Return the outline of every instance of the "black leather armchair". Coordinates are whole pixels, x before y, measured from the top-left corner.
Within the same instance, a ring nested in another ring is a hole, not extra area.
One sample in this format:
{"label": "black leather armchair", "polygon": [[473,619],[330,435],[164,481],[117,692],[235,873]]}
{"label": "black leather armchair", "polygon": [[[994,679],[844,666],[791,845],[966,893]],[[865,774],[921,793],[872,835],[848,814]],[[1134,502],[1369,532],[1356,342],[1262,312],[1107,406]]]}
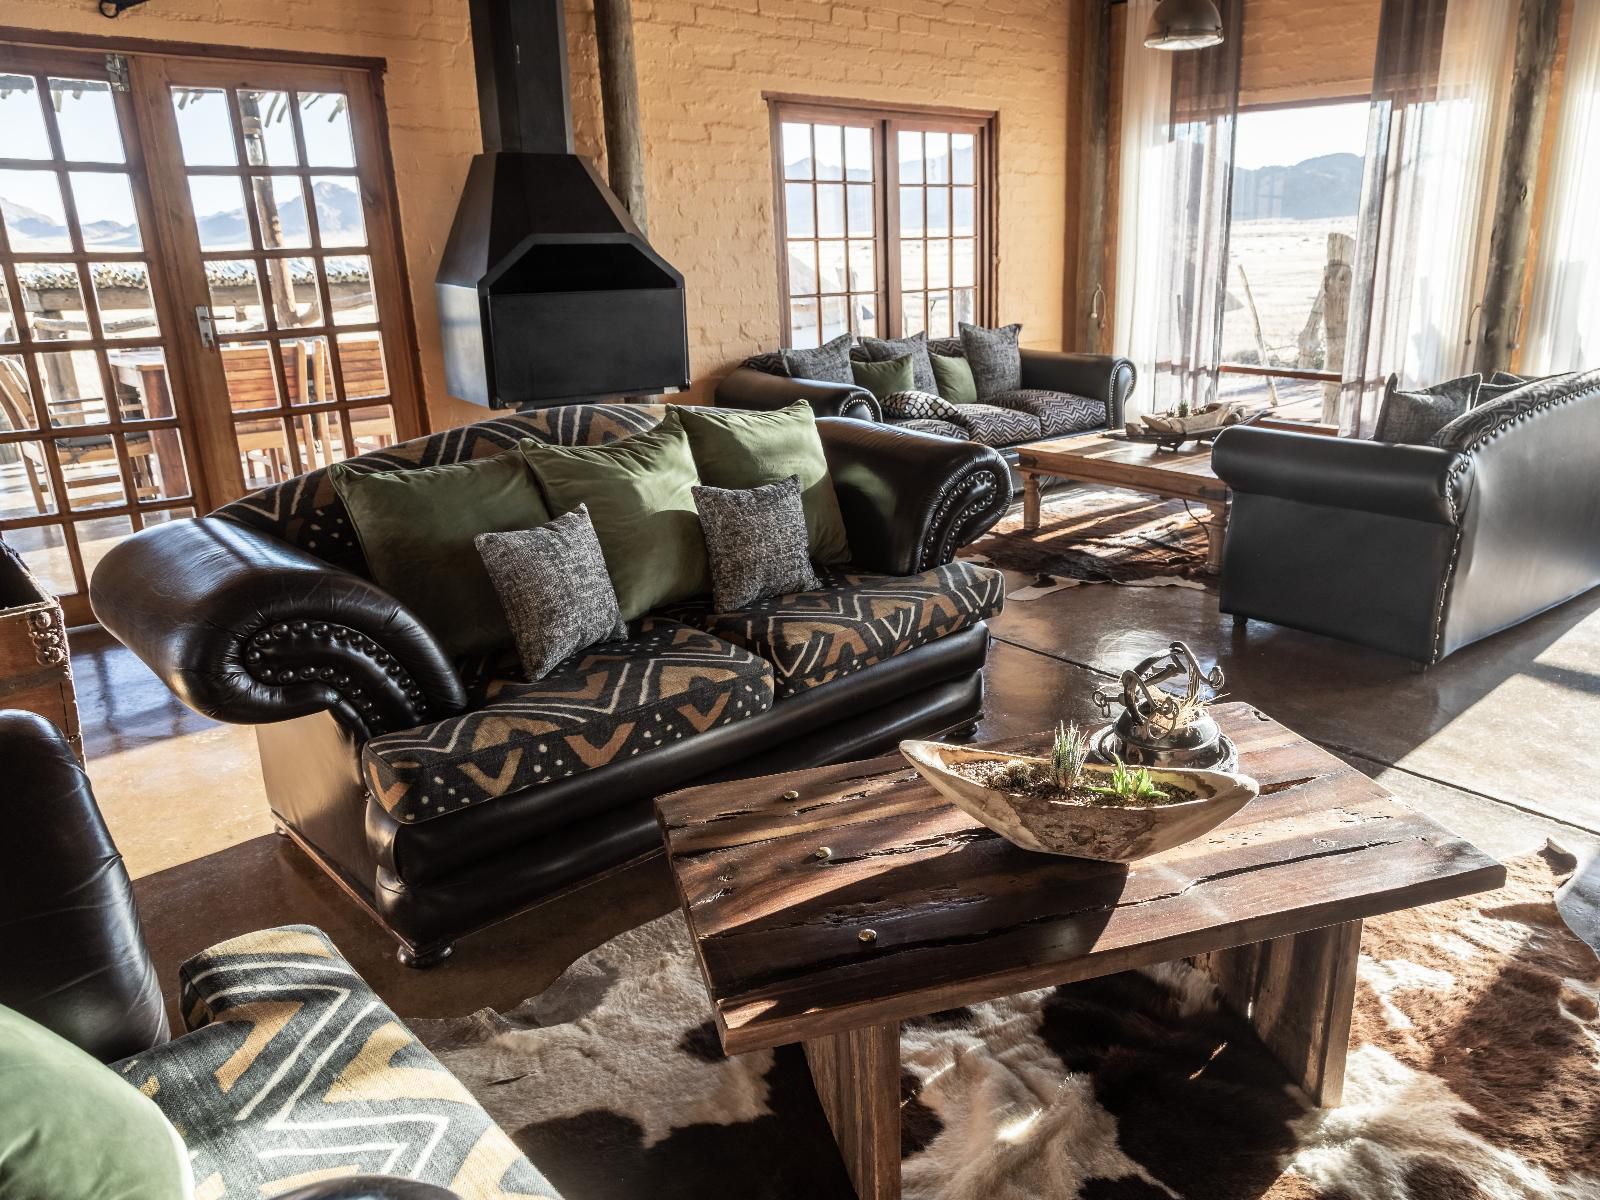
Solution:
{"label": "black leather armchair", "polygon": [[[169,1028],[162,994],[144,938],[129,877],[98,808],[87,775],[68,742],[52,724],[33,713],[0,710],[0,756],[9,776],[0,798],[7,835],[0,844],[0,954],[7,966],[0,973],[0,1003],[20,1012],[107,1063],[138,1055],[169,1042]],[[317,1182],[287,1194],[283,1200],[456,1200],[455,1193],[435,1185],[391,1176],[353,1176]]]}
{"label": "black leather armchair", "polygon": [[1221,609],[1240,618],[1258,618],[1388,651],[1425,665],[1600,584],[1600,491],[1593,447],[1600,444],[1600,371],[1543,381],[1519,392],[1517,402],[1458,449],[1390,444],[1247,427],[1225,430],[1214,444],[1213,467],[1234,492],[1221,579]]}

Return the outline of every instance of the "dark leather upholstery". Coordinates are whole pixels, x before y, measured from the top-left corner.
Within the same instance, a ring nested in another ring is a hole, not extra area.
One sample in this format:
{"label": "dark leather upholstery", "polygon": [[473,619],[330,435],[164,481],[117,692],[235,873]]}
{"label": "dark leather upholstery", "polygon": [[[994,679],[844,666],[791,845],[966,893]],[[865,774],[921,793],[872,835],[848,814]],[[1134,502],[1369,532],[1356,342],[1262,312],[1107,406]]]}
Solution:
{"label": "dark leather upholstery", "polygon": [[[922,644],[776,705],[771,710],[655,749],[424,821],[397,823],[370,795],[360,770],[361,749],[376,734],[433,723],[469,704],[461,680],[418,619],[374,584],[262,529],[214,515],[147,530],[110,551],[93,578],[92,599],[103,624],[137,652],[188,704],[217,719],[256,724],[267,795],[284,829],[373,908],[402,944],[424,957],[438,953],[456,937],[658,847],[651,799],[663,791],[692,782],[829,763],[971,722],[979,714],[988,631],[981,623]],[[817,421],[857,568],[906,576],[944,566],[958,549],[997,521],[1009,502],[1004,460],[992,449],[860,420],[828,418]]]}
{"label": "dark leather upholstery", "polygon": [[87,776],[63,735],[45,719],[29,712],[0,711],[0,761],[6,775],[0,798],[5,831],[0,848],[0,1001],[108,1063],[168,1041],[169,1031],[162,996],[134,906],[131,883],[94,800]]}
{"label": "dark leather upholstery", "polygon": [[846,526],[854,565],[893,575],[914,574],[951,560],[956,550],[981,536],[1003,516],[1011,497],[1005,460],[995,449],[964,441],[953,450],[950,440],[889,425],[826,418],[817,423]]}
{"label": "dark leather upholstery", "polygon": [[1021,388],[1063,392],[1104,401],[1107,407],[1107,428],[1118,429],[1124,424],[1126,403],[1136,383],[1136,371],[1131,361],[1119,356],[1022,349]]}
{"label": "dark leather upholstery", "polygon": [[428,630],[410,611],[374,584],[267,534],[227,519],[208,517],[155,526],[119,543],[107,553],[91,579],[91,602],[102,625],[137,653],[187,705],[210,717],[244,724],[277,721],[331,708],[354,727],[371,733],[410,726],[459,710],[466,700],[460,679]]}
{"label": "dark leather upholstery", "polygon": [[714,394],[718,406],[765,410],[781,409],[801,398],[810,403],[817,417],[846,417],[869,421],[882,420],[881,406],[870,391],[857,385],[795,378],[772,374],[741,365],[718,383]]}
{"label": "dark leather upholstery", "polygon": [[1247,427],[1227,430],[1217,438],[1212,464],[1234,492],[1220,586],[1223,611],[1335,636],[1427,664],[1600,584],[1600,496],[1592,448],[1600,443],[1600,371],[1540,381],[1519,393],[1523,402],[1459,451],[1332,438]]}
{"label": "dark leather upholstery", "polygon": [[[716,388],[715,401],[718,406],[771,410],[805,397],[820,416],[843,416],[865,421],[884,421],[880,405],[868,392],[854,385],[796,380],[760,367],[776,365],[776,355],[759,355],[725,377]],[[1116,356],[1023,349],[1021,388],[1066,393],[1102,401],[1106,409],[1105,427],[1116,429],[1123,425],[1126,404],[1136,382],[1136,371],[1130,360]],[[1006,465],[1010,497],[1020,494],[1024,482],[1016,467],[1016,446],[998,446]],[[929,345],[935,353],[961,353],[958,339],[937,339]],[[1044,486],[1054,486],[1060,481],[1048,480]],[[861,403],[850,404],[852,395]]]}
{"label": "dark leather upholstery", "polygon": [[346,1176],[317,1182],[287,1193],[280,1193],[276,1200],[457,1200],[456,1193],[435,1185],[399,1177],[379,1176]]}

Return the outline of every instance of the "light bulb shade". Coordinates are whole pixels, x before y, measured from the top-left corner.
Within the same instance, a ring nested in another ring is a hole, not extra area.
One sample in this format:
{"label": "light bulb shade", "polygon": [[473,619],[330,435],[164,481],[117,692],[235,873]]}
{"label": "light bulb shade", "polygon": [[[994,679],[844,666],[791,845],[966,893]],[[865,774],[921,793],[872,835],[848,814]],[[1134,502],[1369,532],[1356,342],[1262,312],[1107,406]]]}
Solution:
{"label": "light bulb shade", "polygon": [[1172,51],[1204,48],[1220,44],[1224,39],[1222,20],[1214,0],[1161,0],[1154,12],[1144,43],[1146,47]]}

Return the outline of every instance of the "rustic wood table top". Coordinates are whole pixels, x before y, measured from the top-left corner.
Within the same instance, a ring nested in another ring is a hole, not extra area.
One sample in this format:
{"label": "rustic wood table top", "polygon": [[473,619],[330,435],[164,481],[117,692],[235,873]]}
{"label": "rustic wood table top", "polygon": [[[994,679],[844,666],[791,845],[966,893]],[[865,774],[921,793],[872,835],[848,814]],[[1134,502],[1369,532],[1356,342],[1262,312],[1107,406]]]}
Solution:
{"label": "rustic wood table top", "polygon": [[1018,468],[1087,481],[1127,486],[1197,499],[1223,501],[1229,499],[1229,490],[1212,471],[1210,443],[1197,443],[1174,451],[1162,450],[1156,445],[1103,434],[1090,434],[1026,444],[1018,447]]}
{"label": "rustic wood table top", "polygon": [[[1206,837],[1127,866],[1035,854],[1015,847],[940,797],[897,756],[690,789],[659,798],[656,809],[726,1051],[733,1053],[820,1038],[1037,988],[1341,925],[1358,932],[1364,917],[1499,887],[1505,875],[1499,864],[1344,763],[1246,704],[1229,703],[1213,711],[1240,749],[1242,770],[1260,782],[1261,797]],[[1048,734],[1003,743],[1015,752],[1043,750]]]}

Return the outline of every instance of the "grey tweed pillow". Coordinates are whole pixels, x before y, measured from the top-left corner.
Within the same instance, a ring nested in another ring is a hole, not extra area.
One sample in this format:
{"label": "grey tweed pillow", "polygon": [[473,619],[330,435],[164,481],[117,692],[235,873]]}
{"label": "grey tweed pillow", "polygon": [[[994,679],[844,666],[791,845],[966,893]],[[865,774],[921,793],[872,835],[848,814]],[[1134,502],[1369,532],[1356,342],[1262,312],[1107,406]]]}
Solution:
{"label": "grey tweed pillow", "polygon": [[920,392],[938,393],[938,387],[929,350],[926,332],[919,332],[913,335],[896,339],[861,338],[861,347],[870,361],[887,361],[908,355],[912,358],[913,386]]}
{"label": "grey tweed pillow", "polygon": [[994,329],[959,323],[959,331],[964,353],[973,376],[979,401],[986,402],[994,395],[1021,389],[1020,323]]}
{"label": "grey tweed pillow", "polygon": [[628,634],[587,507],[581,503],[577,508],[535,529],[477,535],[474,541],[504,609],[528,679],[540,680],[562,661],[595,643],[624,639]]}
{"label": "grey tweed pillow", "polygon": [[719,613],[742,609],[764,597],[817,589],[820,585],[808,556],[808,541],[798,476],[748,489],[726,489],[702,485],[692,489],[702,526],[711,571],[714,607]]}
{"label": "grey tweed pillow", "polygon": [[1400,390],[1397,376],[1391,374],[1386,384],[1385,395],[1378,415],[1373,441],[1413,445],[1426,445],[1448,424],[1467,413],[1477,403],[1482,383],[1482,375],[1475,373],[1421,389]]}
{"label": "grey tweed pillow", "polygon": [[851,336],[846,332],[819,347],[804,349],[785,348],[780,352],[786,369],[792,378],[853,384],[854,378],[850,363]]}

